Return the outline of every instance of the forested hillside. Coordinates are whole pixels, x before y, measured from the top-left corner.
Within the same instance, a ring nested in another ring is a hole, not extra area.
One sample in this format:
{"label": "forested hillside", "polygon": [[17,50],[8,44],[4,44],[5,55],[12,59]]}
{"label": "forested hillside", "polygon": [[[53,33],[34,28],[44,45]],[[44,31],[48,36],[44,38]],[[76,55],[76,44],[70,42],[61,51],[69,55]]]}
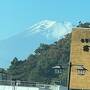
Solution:
{"label": "forested hillside", "polygon": [[[29,55],[29,57],[25,60],[19,60],[15,57],[12,61],[10,67],[8,68],[8,72],[12,77],[12,79],[17,80],[27,81],[36,82],[40,82],[44,83],[51,84],[55,82],[60,81],[60,85],[61,84],[65,86],[66,86],[66,84],[68,73],[67,75],[68,69],[68,65],[67,68],[67,69],[64,70],[62,74],[55,74],[52,68],[53,67],[59,65],[67,65],[69,61],[70,59],[70,46],[71,38],[71,34],[67,34],[65,37],[65,38],[60,39],[59,41],[54,42],[54,43],[49,45],[47,44],[40,44],[40,46],[36,49],[34,54]],[[90,27],[90,23],[82,23],[80,21],[78,27],[84,27],[88,28]]]}
{"label": "forested hillside", "polygon": [[[65,79],[66,81],[67,76],[66,69],[64,73],[63,71],[63,78],[62,77],[62,75],[55,75],[55,74],[52,69],[52,67],[57,66],[55,65],[67,64],[69,60],[70,52],[70,40],[71,34],[69,34],[64,37],[66,38],[61,39],[58,41],[57,41],[50,45],[46,44],[40,44],[40,47],[35,50],[35,54],[31,54],[26,60],[19,60],[15,57],[11,63],[10,68],[9,66],[8,72],[12,75],[12,79],[18,80],[33,81],[37,82],[50,83],[54,83],[56,81],[60,80],[62,78],[63,80],[62,81]],[[61,83],[65,84],[65,82],[63,82]]]}

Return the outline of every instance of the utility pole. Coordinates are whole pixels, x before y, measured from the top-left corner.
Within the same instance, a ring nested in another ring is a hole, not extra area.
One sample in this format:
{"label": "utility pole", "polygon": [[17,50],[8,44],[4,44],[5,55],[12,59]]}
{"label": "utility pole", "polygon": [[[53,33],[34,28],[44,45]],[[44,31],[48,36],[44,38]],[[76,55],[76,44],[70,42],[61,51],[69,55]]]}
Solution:
{"label": "utility pole", "polygon": [[71,65],[72,67],[71,63],[72,62],[70,62],[68,70],[68,78],[67,82],[68,86],[67,84],[68,88],[68,90],[70,90],[70,82],[71,70]]}

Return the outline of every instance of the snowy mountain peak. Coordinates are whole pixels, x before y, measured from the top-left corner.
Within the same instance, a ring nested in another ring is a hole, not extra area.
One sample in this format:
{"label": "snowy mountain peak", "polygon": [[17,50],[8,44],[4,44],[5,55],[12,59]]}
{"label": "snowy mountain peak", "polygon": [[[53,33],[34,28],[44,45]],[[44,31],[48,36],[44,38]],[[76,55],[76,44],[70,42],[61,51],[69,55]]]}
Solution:
{"label": "snowy mountain peak", "polygon": [[32,34],[36,34],[43,35],[43,36],[48,38],[48,39],[52,38],[56,40],[59,39],[68,33],[70,33],[72,30],[72,24],[69,22],[62,22],[64,23],[60,22],[59,22],[51,20],[44,20],[40,21],[40,22],[35,24],[28,28],[28,31],[26,36],[30,36]]}
{"label": "snowy mountain peak", "polygon": [[30,30],[35,33],[37,32],[41,32],[39,31],[47,29],[51,27],[55,24],[56,24],[56,21],[48,20],[42,20],[44,21],[40,21],[40,22],[35,24],[28,28],[28,30]]}

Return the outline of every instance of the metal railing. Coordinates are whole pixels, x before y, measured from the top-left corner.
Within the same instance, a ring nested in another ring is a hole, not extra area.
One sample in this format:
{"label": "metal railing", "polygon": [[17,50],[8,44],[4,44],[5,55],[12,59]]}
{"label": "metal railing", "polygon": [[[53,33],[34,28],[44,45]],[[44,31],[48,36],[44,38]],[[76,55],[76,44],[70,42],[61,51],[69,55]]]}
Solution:
{"label": "metal railing", "polygon": [[16,80],[18,81],[6,80],[0,80],[0,85],[15,86],[19,86],[30,87],[40,87],[44,88],[45,87],[50,87],[51,85],[46,84],[38,82],[34,82],[22,81]]}

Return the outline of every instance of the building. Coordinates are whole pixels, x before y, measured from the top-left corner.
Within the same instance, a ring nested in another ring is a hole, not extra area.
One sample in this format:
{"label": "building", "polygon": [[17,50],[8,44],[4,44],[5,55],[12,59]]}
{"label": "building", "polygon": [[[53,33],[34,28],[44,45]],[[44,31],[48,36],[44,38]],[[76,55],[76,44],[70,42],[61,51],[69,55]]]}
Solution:
{"label": "building", "polygon": [[71,47],[70,60],[71,64],[70,73],[71,71],[70,75],[70,79],[69,86],[71,90],[90,90],[90,28],[74,28],[72,34]]}

